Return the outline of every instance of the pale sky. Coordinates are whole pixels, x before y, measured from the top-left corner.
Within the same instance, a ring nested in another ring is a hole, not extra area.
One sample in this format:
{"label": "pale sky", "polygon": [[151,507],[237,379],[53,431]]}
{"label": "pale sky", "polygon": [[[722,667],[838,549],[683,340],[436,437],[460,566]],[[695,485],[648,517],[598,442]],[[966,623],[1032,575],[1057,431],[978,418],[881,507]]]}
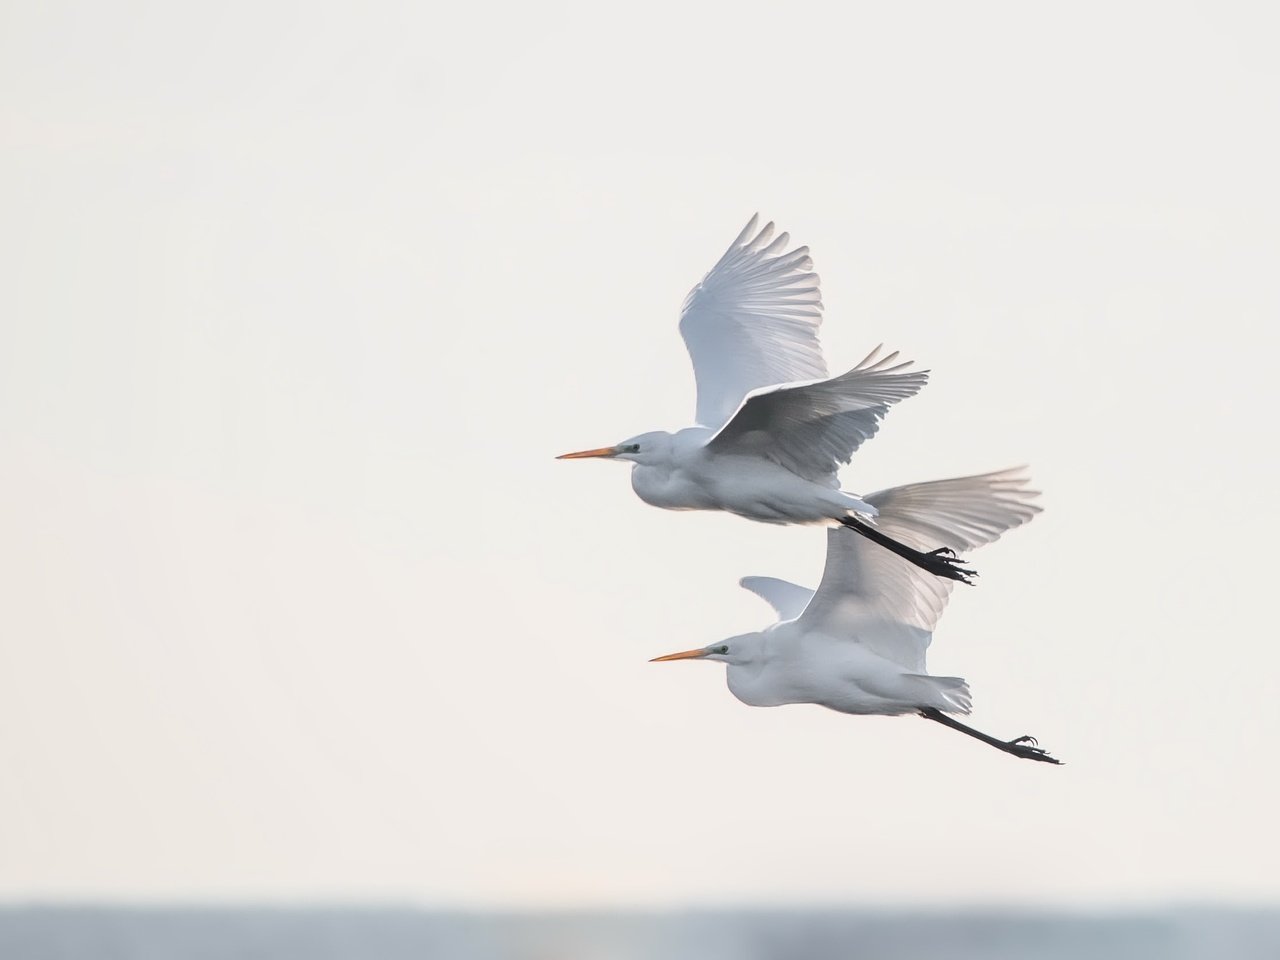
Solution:
{"label": "pale sky", "polygon": [[[1128,904],[1193,899],[1276,902],[1280,651],[1271,614],[1277,531],[1276,316],[1280,306],[1280,73],[1268,4],[683,4],[612,12],[597,4],[6,4],[0,8],[0,681],[0,898],[373,899],[506,906],[756,902]],[[824,533],[650,508],[633,497],[623,465],[555,462],[556,454],[690,421],[694,384],[675,323],[682,298],[757,209],[812,248],[827,304],[824,344],[834,372],[882,341],[934,371],[929,387],[898,407],[843,476],[852,491],[1029,463],[1047,512],[975,558],[981,585],[959,590],[931,648],[930,669],[970,680],[977,727],[1002,736],[1035,733],[1067,766],[1024,763],[915,718],[852,718],[812,707],[748,708],[731,698],[717,664],[647,664],[647,658],[765,626],[772,613],[735,583],[749,573],[817,583]]]}

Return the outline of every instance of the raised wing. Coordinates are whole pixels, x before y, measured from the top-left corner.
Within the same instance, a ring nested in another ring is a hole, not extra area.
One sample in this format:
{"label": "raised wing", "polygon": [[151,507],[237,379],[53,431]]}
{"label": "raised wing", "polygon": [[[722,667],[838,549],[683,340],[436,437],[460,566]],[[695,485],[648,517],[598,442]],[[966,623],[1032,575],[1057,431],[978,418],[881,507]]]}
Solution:
{"label": "raised wing", "polygon": [[772,221],[756,232],[759,217],[755,215],[704,279],[686,296],[679,325],[693,364],[697,389],[696,423],[713,428],[721,427],[752,389],[793,381],[821,379],[828,375],[817,334],[823,314],[818,281],[806,246],[783,253],[790,239],[786,232],[770,242],[775,227]]}
{"label": "raised wing", "polygon": [[[927,573],[851,531],[836,526],[828,531],[828,552],[822,581],[800,619],[809,629],[862,643],[879,655],[915,672],[924,672],[926,648],[955,583]],[[1029,480],[1022,467],[989,474],[902,486],[878,492],[864,498],[880,510],[875,525],[888,535],[921,551],[942,546],[965,552],[998,539],[1004,532],[1027,522],[1042,509],[1032,502],[1040,493],[1027,488]]]}
{"label": "raised wing", "polygon": [[848,463],[855,449],[875,434],[890,405],[917,393],[927,381],[927,371],[906,371],[911,362],[895,363],[897,352],[881,358],[879,346],[855,368],[833,379],[770,387],[750,393],[732,417],[707,443],[708,450],[718,453],[754,455],[770,459],[803,477],[820,483],[833,479],[841,464]]}
{"label": "raised wing", "polygon": [[816,591],[778,578],[759,576],[743,577],[739,582],[741,586],[759,596],[773,607],[782,621],[795,619],[801,614]]}

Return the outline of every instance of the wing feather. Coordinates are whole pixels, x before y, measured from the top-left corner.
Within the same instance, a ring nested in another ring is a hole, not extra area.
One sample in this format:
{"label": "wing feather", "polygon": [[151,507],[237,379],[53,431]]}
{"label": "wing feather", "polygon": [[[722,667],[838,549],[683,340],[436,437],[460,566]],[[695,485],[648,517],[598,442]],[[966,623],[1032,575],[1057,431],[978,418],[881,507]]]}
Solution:
{"label": "wing feather", "polygon": [[832,482],[841,464],[848,463],[854,451],[875,434],[890,406],[917,393],[927,382],[928,371],[909,371],[910,362],[897,362],[897,351],[881,358],[879,346],[852,370],[831,379],[774,386],[750,392],[729,421],[706,443],[710,452],[762,456],[774,461],[801,476],[816,482]]}
{"label": "wing feather", "polygon": [[[827,558],[822,581],[800,618],[811,628],[837,638],[849,638],[913,672],[925,671],[925,654],[937,622],[955,584],[933,576],[850,531],[837,527],[829,530]],[[1040,494],[1031,488],[1023,467],[993,473],[903,486],[865,496],[879,511],[876,524],[884,533],[920,550],[946,546],[961,553],[997,540],[1003,533],[1031,520],[1042,509],[1032,501]]]}
{"label": "wing feather", "polygon": [[716,429],[726,422],[751,390],[785,382],[826,378],[827,370],[817,333],[823,316],[819,282],[806,246],[783,253],[790,240],[786,232],[772,239],[775,225],[770,222],[757,232],[758,215],[754,216],[703,280],[685,298],[679,326],[693,364],[697,388],[696,423]]}
{"label": "wing feather", "polygon": [[741,586],[762,598],[776,611],[780,620],[793,620],[801,614],[816,591],[781,579],[762,576],[743,577],[739,582]]}

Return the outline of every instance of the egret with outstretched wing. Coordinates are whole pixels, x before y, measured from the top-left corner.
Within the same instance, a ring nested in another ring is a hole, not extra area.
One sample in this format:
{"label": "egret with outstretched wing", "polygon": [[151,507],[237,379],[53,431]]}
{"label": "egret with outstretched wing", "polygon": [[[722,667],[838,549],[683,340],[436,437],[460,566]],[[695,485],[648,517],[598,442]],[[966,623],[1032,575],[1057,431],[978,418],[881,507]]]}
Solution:
{"label": "egret with outstretched wing", "polygon": [[684,303],[679,327],[693,362],[697,388],[696,425],[671,433],[660,431],[641,434],[615,445],[562,455],[559,459],[605,458],[632,462],[632,489],[646,503],[672,510],[721,510],[768,523],[840,523],[937,576],[967,583],[972,574],[950,548],[921,549],[896,540],[874,523],[875,506],[840,487],[836,474],[863,442],[874,436],[889,407],[921,390],[928,373],[908,370],[895,352],[882,357],[879,347],[849,372],[829,378],[817,336],[822,314],[818,279],[806,246],[786,251],[789,239],[785,232],[774,239],[772,222],[757,232],[758,217],[754,217]]}
{"label": "egret with outstretched wing", "polygon": [[[781,621],[759,632],[741,635],[701,648],[660,657],[656,661],[699,659],[726,662],[728,688],[740,700],[755,707],[810,702],[851,715],[899,715],[913,713],[957,730],[1017,757],[1059,763],[1027,736],[1004,742],[961,723],[951,715],[970,713],[970,688],[962,678],[931,676],[926,671],[925,654],[954,584],[931,577],[834,528],[828,532],[826,566],[817,591],[769,577],[746,577],[740,582],[776,609]],[[871,494],[865,499],[878,509],[878,526],[887,534],[909,544],[943,543],[955,550],[971,550],[1030,520],[1040,510],[1024,473],[1018,469],[983,475],[903,486]]]}

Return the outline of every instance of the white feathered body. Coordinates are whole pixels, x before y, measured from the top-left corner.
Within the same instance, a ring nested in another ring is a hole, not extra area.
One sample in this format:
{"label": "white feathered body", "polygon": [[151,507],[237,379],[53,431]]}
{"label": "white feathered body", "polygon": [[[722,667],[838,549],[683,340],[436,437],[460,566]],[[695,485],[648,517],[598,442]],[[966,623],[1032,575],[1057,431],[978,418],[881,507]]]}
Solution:
{"label": "white feathered body", "polygon": [[818,523],[843,517],[851,511],[874,517],[876,511],[860,498],[841,491],[835,475],[861,445],[873,437],[892,406],[916,394],[927,383],[927,371],[915,371],[894,352],[882,356],[880,346],[847,372],[830,377],[818,338],[823,312],[818,279],[806,246],[788,250],[788,234],[775,235],[772,222],[757,231],[758,217],[754,217],[684,302],[679,326],[693,365],[697,391],[695,425],[673,434],[650,432],[612,447],[564,455],[568,458],[604,456],[633,463],[632,487],[647,504],[674,510],[720,510],[769,524]]}
{"label": "white feathered body", "polygon": [[968,685],[960,678],[931,676],[913,672],[877,654],[851,637],[840,638],[807,631],[792,621],[778,624],[759,634],[757,658],[746,664],[728,663],[727,685],[736,698],[751,706],[774,706],[796,703],[817,704],[842,713],[861,715],[899,715],[917,712],[924,707],[966,714],[971,710]]}
{"label": "white feathered body", "polygon": [[[849,531],[838,527],[827,531],[827,558],[822,580],[816,590],[770,577],[745,577],[740,584],[772,605],[780,621],[758,632],[737,636],[705,648],[703,658],[726,662],[728,687],[736,698],[754,707],[811,702],[848,715],[902,715],[930,708],[950,713],[970,713],[970,690],[963,678],[928,675],[925,655],[954,583],[935,578]],[[877,525],[888,534],[912,546],[938,542],[954,550],[970,550],[998,539],[1003,533],[1032,519],[1040,510],[1023,471],[1015,470],[903,486],[868,494],[866,500],[878,512]]]}
{"label": "white feathered body", "polygon": [[634,463],[632,470],[632,489],[645,503],[669,510],[720,510],[765,523],[796,524],[828,522],[852,511],[874,517],[876,508],[834,486],[834,480],[822,484],[805,478],[764,457],[738,454],[720,454],[705,445],[715,431],[694,426],[674,434],[669,458],[657,463]]}

